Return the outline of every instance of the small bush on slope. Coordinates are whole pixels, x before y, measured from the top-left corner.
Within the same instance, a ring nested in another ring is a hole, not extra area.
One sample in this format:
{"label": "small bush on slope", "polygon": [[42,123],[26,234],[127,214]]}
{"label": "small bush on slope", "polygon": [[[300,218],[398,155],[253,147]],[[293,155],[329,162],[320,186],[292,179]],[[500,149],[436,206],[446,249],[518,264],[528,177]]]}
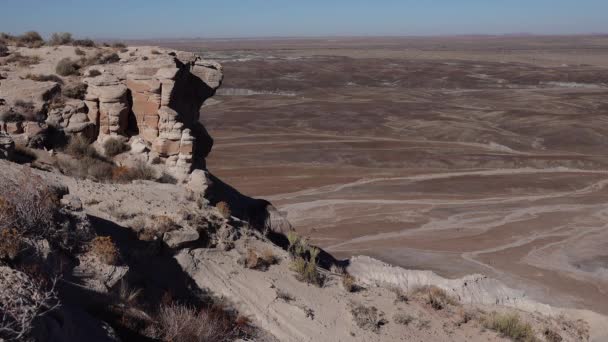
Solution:
{"label": "small bush on slope", "polygon": [[48,43],[55,46],[60,45],[67,45],[72,43],[72,37],[71,33],[65,32],[61,32],[63,33],[53,33],[50,38]]}
{"label": "small bush on slope", "polygon": [[498,332],[504,336],[518,342],[536,342],[538,341],[530,324],[521,321],[520,317],[516,313],[502,314],[494,312],[483,319],[483,326],[487,328]]}
{"label": "small bush on slope", "polygon": [[120,255],[118,249],[110,237],[104,237],[98,236],[91,241],[91,252],[98,257],[100,261],[106,264],[111,265],[116,265],[119,259]]}
{"label": "small bush on slope", "polygon": [[113,157],[124,152],[128,150],[128,146],[121,141],[121,140],[114,138],[109,138],[103,143],[103,147],[105,152],[105,155],[109,157]]}
{"label": "small bush on slope", "polygon": [[66,97],[75,99],[84,100],[87,90],[88,86],[86,84],[82,83],[77,83],[77,84],[69,86],[62,90],[62,95],[66,96]]}
{"label": "small bush on slope", "polygon": [[219,307],[215,307],[198,311],[193,308],[177,304],[161,305],[158,318],[162,340],[174,342],[213,342],[232,341],[241,336],[247,327],[240,324]]}
{"label": "small bush on slope", "polygon": [[78,70],[80,67],[77,63],[73,61],[69,58],[64,58],[60,60],[56,66],[55,70],[58,75],[63,76],[77,75],[78,74]]}

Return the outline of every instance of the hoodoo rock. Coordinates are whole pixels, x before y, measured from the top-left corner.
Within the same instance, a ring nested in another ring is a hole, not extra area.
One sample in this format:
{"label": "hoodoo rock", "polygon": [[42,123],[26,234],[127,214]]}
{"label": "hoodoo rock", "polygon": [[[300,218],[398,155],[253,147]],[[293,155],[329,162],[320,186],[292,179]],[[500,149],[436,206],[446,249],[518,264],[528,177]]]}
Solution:
{"label": "hoodoo rock", "polygon": [[101,76],[84,78],[84,83],[89,84],[85,102],[88,108],[88,120],[96,123],[99,130],[97,140],[103,140],[106,136],[121,135],[139,135],[152,152],[156,154],[174,175],[182,180],[194,167],[204,167],[204,159],[212,147],[212,140],[203,126],[199,122],[199,111],[205,100],[214,95],[216,89],[220,86],[223,76],[221,67],[218,63],[201,60],[199,56],[188,53],[159,55],[143,62],[126,63],[116,68],[105,70]]}

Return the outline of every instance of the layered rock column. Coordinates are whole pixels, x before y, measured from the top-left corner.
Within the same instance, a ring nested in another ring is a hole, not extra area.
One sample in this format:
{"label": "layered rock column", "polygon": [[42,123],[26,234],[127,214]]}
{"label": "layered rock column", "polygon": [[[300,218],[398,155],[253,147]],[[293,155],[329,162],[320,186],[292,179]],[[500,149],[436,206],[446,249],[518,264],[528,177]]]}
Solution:
{"label": "layered rock column", "polygon": [[222,68],[218,63],[201,60],[196,54],[181,52],[156,56],[154,59],[145,62],[127,63],[119,69],[104,70],[102,76],[85,78],[84,82],[89,85],[85,101],[88,108],[88,120],[96,124],[99,129],[98,141],[103,141],[105,137],[114,135],[125,136],[139,135],[148,146],[153,160],[159,160],[167,166],[170,172],[182,180],[193,168],[193,164],[205,165],[197,162],[205,158],[211,147],[212,141],[203,126],[199,122],[199,111],[204,101],[214,95],[215,91],[220,85],[223,77]]}

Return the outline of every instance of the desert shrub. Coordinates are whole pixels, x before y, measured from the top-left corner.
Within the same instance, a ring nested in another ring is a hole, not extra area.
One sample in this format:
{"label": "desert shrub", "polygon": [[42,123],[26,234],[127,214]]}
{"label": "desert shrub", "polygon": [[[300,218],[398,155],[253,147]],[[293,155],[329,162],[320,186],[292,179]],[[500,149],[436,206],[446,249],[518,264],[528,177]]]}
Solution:
{"label": "desert shrub", "polygon": [[33,341],[32,331],[36,325],[35,321],[49,312],[55,309],[58,305],[58,299],[54,287],[55,281],[47,288],[41,283],[21,272],[12,270],[8,272],[5,269],[0,280],[3,296],[0,297],[0,341]]}
{"label": "desert shrub", "polygon": [[407,295],[401,288],[397,287],[394,287],[390,289],[395,295],[396,297],[394,302],[397,303],[401,302],[402,303],[406,303],[410,300],[409,299]]}
{"label": "desert shrub", "polygon": [[87,53],[83,50],[77,47],[74,50],[75,54],[79,56],[85,56],[86,54]]}
{"label": "desert shrub", "polygon": [[243,263],[246,268],[258,270],[262,271],[266,271],[270,266],[276,264],[278,260],[277,259],[270,249],[265,250],[264,252],[260,253],[250,248],[248,251]]}
{"label": "desert shrub", "polygon": [[8,55],[9,51],[8,47],[6,45],[3,41],[0,41],[0,57],[4,57],[4,56]]}
{"label": "desert shrub", "polygon": [[84,83],[78,83],[73,85],[66,87],[62,90],[62,94],[67,97],[75,99],[84,100],[84,99],[86,95],[88,86]]}
{"label": "desert shrub", "polygon": [[342,278],[342,284],[344,288],[347,292],[355,292],[359,291],[360,287],[356,284],[356,280],[353,276],[349,274],[345,274]]}
{"label": "desert shrub", "polygon": [[446,291],[436,286],[424,286],[414,290],[414,293],[424,295],[427,297],[426,301],[433,309],[437,310],[441,310],[445,307],[449,305],[458,305],[458,301],[453,297],[449,295]]}
{"label": "desert shrub", "polygon": [[88,47],[95,47],[95,43],[93,40],[89,39],[80,39],[78,40],[73,40],[72,43],[73,46]]}
{"label": "desert shrub", "polygon": [[230,341],[234,340],[243,334],[242,325],[237,325],[238,322],[220,308],[215,307],[208,309],[197,310],[193,308],[176,304],[170,304],[161,306],[158,317],[162,340],[176,342],[193,342]]}
{"label": "desert shrub", "polygon": [[106,161],[96,158],[86,157],[81,160],[80,166],[81,164],[86,172],[86,177],[90,178],[94,180],[101,181],[109,179],[112,172],[114,168],[114,165]]}
{"label": "desert shrub", "polygon": [[[11,260],[15,259],[24,248],[25,243],[22,236],[16,229],[12,228],[6,228],[0,230],[0,259],[6,259]],[[0,210],[4,210],[3,209],[2,199],[0,197]]]}
{"label": "desert shrub", "polygon": [[134,166],[130,167],[123,166],[117,167],[112,171],[112,180],[116,182],[123,183],[130,182],[137,179],[142,180],[151,180],[155,179],[155,170],[143,161],[137,161]]}
{"label": "desert shrub", "polygon": [[317,258],[320,251],[318,248],[312,247],[308,249],[309,259],[307,260],[304,256],[300,255],[295,257],[291,264],[291,269],[296,272],[296,278],[301,281],[321,287],[323,287],[324,279],[318,269],[318,262]]}
{"label": "desert shrub", "polygon": [[126,48],[122,48],[119,50],[121,53],[125,53],[128,52],[128,49]]}
{"label": "desert shrub", "polygon": [[93,147],[87,139],[81,136],[72,136],[68,144],[65,148],[65,152],[77,158],[90,157],[98,157],[98,153]]}
{"label": "desert shrub", "polygon": [[483,319],[483,327],[499,332],[503,336],[519,342],[534,342],[538,341],[530,324],[521,321],[519,315],[515,313],[503,314],[494,312]]}
{"label": "desert shrub", "polygon": [[20,235],[30,237],[44,237],[50,240],[54,237],[55,232],[55,219],[58,213],[59,207],[59,200],[57,191],[42,181],[39,177],[33,175],[28,171],[21,174],[14,179],[4,176],[0,177],[0,198],[2,198],[0,209],[0,228],[5,229],[15,229]]}
{"label": "desert shrub", "polygon": [[231,217],[231,210],[228,203],[224,201],[223,201],[216,203],[216,209],[220,212],[221,216],[227,219]]}
{"label": "desert shrub", "polygon": [[103,237],[99,236],[93,239],[90,244],[91,251],[94,255],[98,257],[100,261],[106,264],[111,265],[116,265],[118,261],[119,257],[119,253],[118,249],[113,241],[111,237],[107,236]]}
{"label": "desert shrub", "polygon": [[355,322],[360,329],[369,330],[378,333],[382,325],[386,324],[386,321],[380,317],[377,308],[373,307],[368,307],[358,304],[360,305],[353,305],[351,308],[351,313]]}
{"label": "desert shrub", "polygon": [[61,84],[63,84],[63,80],[59,77],[56,75],[52,75],[32,74],[28,74],[23,78],[28,79],[40,82],[55,82]]}
{"label": "desert shrub", "polygon": [[137,300],[142,292],[142,288],[131,288],[126,280],[123,278],[120,283],[120,286],[118,292],[118,298],[121,303],[128,304],[132,306],[137,304]]}
{"label": "desert shrub", "polygon": [[26,56],[22,55],[18,52],[15,52],[5,59],[6,64],[7,63],[15,63],[21,67],[24,67],[36,64],[39,64],[41,60],[39,56]]}
{"label": "desert shrub", "polygon": [[72,43],[72,37],[71,33],[65,32],[61,32],[63,33],[53,33],[50,38],[48,42],[51,45],[57,46],[58,45],[67,45]]}
{"label": "desert shrub", "polygon": [[158,50],[154,49],[153,49],[149,52],[151,52],[151,54],[157,55],[161,54]]}
{"label": "desert shrub", "polygon": [[77,75],[78,73],[79,65],[75,62],[73,61],[69,58],[64,58],[60,60],[56,66],[55,70],[58,75],[64,76]]}
{"label": "desert shrub", "polygon": [[543,332],[543,334],[547,342],[561,342],[564,340],[563,339],[560,334],[548,328],[544,328],[546,329]]}
{"label": "desert shrub", "polygon": [[147,60],[150,59],[146,56],[142,56],[141,59],[143,60]]}
{"label": "desert shrub", "polygon": [[126,48],[126,45],[124,43],[118,42],[116,42],[112,44],[112,47],[114,48],[123,49],[121,48]]}
{"label": "desert shrub", "polygon": [[95,69],[90,69],[92,70],[89,70],[88,76],[91,77],[96,77],[102,74],[101,73],[99,70]]}
{"label": "desert shrub", "polygon": [[111,157],[113,157],[124,152],[128,150],[128,145],[125,144],[122,140],[114,138],[108,138],[103,144],[104,151],[106,156]]}
{"label": "desert shrub", "polygon": [[80,63],[83,66],[93,65],[108,64],[116,63],[116,62],[120,61],[120,57],[115,53],[102,53],[100,52],[96,54],[95,55],[88,58],[81,58]]}
{"label": "desert shrub", "polygon": [[416,319],[412,316],[412,315],[401,312],[397,312],[393,317],[393,319],[396,323],[404,325],[408,325]]}
{"label": "desert shrub", "polygon": [[37,31],[29,31],[18,37],[17,36],[17,41],[30,47],[39,47],[43,45],[44,44],[44,40]]}

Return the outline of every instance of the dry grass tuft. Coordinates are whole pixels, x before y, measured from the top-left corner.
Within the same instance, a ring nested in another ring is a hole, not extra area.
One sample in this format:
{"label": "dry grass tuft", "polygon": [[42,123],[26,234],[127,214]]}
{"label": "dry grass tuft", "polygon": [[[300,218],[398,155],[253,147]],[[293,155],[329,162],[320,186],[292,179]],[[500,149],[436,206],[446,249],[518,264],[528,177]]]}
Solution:
{"label": "dry grass tuft", "polygon": [[361,287],[357,285],[356,280],[353,276],[349,274],[345,274],[342,278],[342,284],[344,288],[347,292],[351,292],[351,293],[359,291]]}
{"label": "dry grass tuft", "polygon": [[367,307],[360,304],[351,306],[351,313],[355,322],[360,329],[369,330],[379,334],[380,327],[387,323],[381,316],[376,307]]}
{"label": "dry grass tuft", "polygon": [[[0,259],[14,260],[24,248],[25,243],[21,234],[14,228],[8,229],[0,229]],[[2,199],[0,199],[0,211],[2,206]]]}
{"label": "dry grass tuft", "polygon": [[522,322],[518,314],[514,313],[503,314],[494,312],[483,318],[482,322],[484,327],[498,332],[503,336],[518,342],[536,342],[538,341],[530,324]]}
{"label": "dry grass tuft", "polygon": [[412,315],[401,312],[398,312],[393,316],[393,320],[397,323],[403,325],[408,325],[414,321],[416,319]]}
{"label": "dry grass tuft", "polygon": [[248,268],[262,271],[266,271],[270,266],[276,264],[278,261],[276,257],[269,248],[261,254],[251,248],[247,250],[247,254],[244,260],[244,266]]}
{"label": "dry grass tuft", "polygon": [[161,306],[158,317],[162,340],[174,342],[190,342],[199,341],[204,342],[219,341],[231,341],[243,335],[244,330],[248,329],[249,320],[239,319],[238,316],[235,320],[221,308],[215,307],[208,309],[197,310],[193,308],[176,304],[170,304]]}
{"label": "dry grass tuft", "polygon": [[113,157],[117,155],[127,151],[129,146],[125,144],[122,140],[114,138],[107,138],[103,144],[104,151],[106,156],[111,157]]}
{"label": "dry grass tuft", "polygon": [[80,67],[77,63],[73,61],[69,58],[62,58],[57,64],[55,70],[57,74],[61,76],[65,76],[78,75],[78,70]]}
{"label": "dry grass tuft", "polygon": [[441,310],[449,305],[455,306],[459,305],[457,299],[450,295],[444,290],[436,286],[430,285],[432,286],[424,286],[416,289],[412,292],[416,295],[423,295],[427,297],[426,300],[431,307],[436,310]]}
{"label": "dry grass tuft", "polygon": [[107,236],[106,237],[98,236],[93,239],[90,244],[91,252],[99,258],[101,262],[110,265],[116,265],[119,259],[120,254],[118,249],[114,243],[111,237]]}

